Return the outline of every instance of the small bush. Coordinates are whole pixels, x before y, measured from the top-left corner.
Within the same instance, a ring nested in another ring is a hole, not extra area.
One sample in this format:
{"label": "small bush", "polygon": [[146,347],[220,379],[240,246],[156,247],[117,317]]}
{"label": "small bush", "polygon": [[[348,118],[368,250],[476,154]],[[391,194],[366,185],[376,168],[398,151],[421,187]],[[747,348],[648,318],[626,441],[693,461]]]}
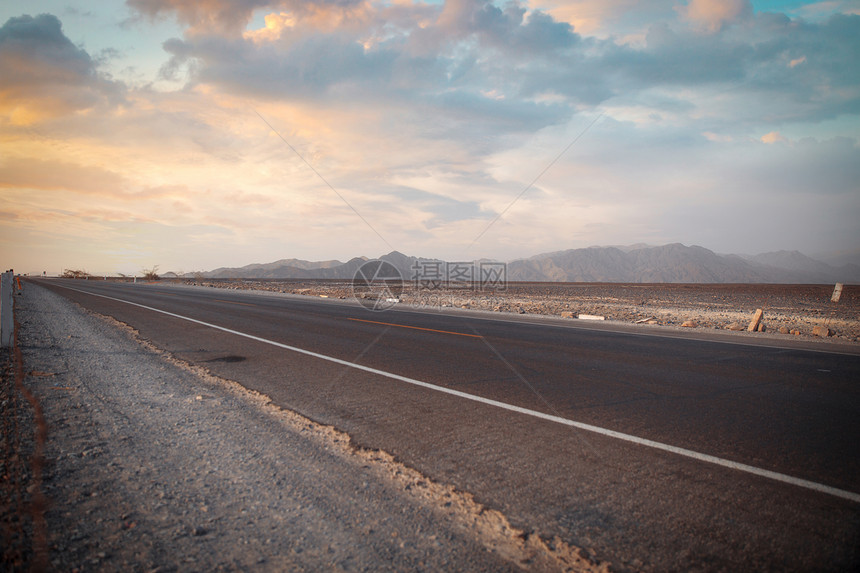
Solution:
{"label": "small bush", "polygon": [[158,264],[150,269],[142,269],[143,277],[146,280],[153,280],[151,281],[159,280],[160,276],[157,274],[158,268]]}

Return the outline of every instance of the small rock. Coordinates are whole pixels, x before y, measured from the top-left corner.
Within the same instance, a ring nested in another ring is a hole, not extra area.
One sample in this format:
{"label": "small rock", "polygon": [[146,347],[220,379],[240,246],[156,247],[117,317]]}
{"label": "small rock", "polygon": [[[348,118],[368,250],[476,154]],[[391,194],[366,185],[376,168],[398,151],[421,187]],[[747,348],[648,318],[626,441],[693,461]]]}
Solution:
{"label": "small rock", "polygon": [[570,311],[564,311],[561,313],[561,317],[564,318],[574,318],[574,313]]}
{"label": "small rock", "polygon": [[691,328],[695,328],[698,327],[698,323],[694,320],[685,320],[681,325],[681,327]]}
{"label": "small rock", "polygon": [[834,334],[828,327],[822,326],[815,326],[813,329],[813,336],[821,337],[825,338],[833,335]]}
{"label": "small rock", "polygon": [[785,326],[781,326],[779,329],[779,333],[782,334],[790,334],[790,330],[786,327]]}
{"label": "small rock", "polygon": [[733,323],[728,326],[728,330],[735,331],[740,331],[744,330],[744,326],[740,323],[736,322],[734,323]]}

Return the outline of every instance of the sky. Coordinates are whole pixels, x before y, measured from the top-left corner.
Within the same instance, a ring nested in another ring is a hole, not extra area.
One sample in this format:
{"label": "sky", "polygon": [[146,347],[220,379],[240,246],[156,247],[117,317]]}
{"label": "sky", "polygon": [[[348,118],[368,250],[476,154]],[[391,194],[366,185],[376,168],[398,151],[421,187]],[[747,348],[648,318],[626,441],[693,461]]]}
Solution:
{"label": "sky", "polygon": [[507,261],[540,253],[599,245],[685,243],[728,254],[796,250],[811,255],[860,249],[860,1],[624,0],[445,1],[375,0],[141,0],[86,2],[30,0],[0,3],[0,264],[19,272],[56,274],[65,269],[134,274],[150,268],[189,272],[290,258],[320,260],[376,257],[391,251],[455,261],[489,258]]}

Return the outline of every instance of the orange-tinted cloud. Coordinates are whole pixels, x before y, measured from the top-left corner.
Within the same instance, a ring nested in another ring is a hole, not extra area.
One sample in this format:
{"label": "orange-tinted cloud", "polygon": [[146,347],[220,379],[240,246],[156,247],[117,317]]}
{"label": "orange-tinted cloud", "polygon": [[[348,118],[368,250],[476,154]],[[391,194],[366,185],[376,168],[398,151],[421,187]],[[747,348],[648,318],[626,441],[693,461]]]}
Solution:
{"label": "orange-tinted cloud", "polygon": [[771,144],[785,142],[788,140],[778,132],[774,131],[766,134],[760,138],[760,141],[767,144]]}
{"label": "orange-tinted cloud", "polygon": [[0,167],[0,187],[30,189],[55,190],[65,190],[83,194],[106,195],[121,195],[128,184],[124,176],[100,167],[86,166],[69,163],[31,158],[7,159]]}
{"label": "orange-tinted cloud", "polygon": [[[540,3],[548,12],[558,19],[572,24],[578,33],[589,35],[597,34],[604,35],[609,31],[613,29],[612,24],[623,18],[627,15],[638,10],[642,11],[661,10],[660,3],[653,0],[646,4],[637,0],[546,0]],[[643,21],[641,25],[645,28],[650,21]]]}
{"label": "orange-tinted cloud", "polygon": [[687,19],[712,32],[719,31],[724,25],[752,15],[752,6],[749,0],[690,0],[686,7],[680,7],[679,12]]}

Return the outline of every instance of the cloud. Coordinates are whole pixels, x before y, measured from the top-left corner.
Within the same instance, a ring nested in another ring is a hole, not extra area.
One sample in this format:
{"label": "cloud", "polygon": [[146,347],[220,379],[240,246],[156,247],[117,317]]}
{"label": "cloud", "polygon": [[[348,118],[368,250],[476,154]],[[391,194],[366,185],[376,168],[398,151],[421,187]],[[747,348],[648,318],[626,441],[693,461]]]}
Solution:
{"label": "cloud", "polygon": [[[398,186],[383,190],[379,198],[387,204],[377,204],[378,210],[387,210],[402,211],[417,223],[419,228],[423,230],[431,230],[454,223],[483,217],[487,214],[481,212],[479,202],[471,200],[459,200],[440,193],[429,192],[417,188]],[[392,202],[392,197],[396,197],[393,203]]]}
{"label": "cloud", "polygon": [[[533,131],[570,117],[572,110],[568,103],[540,101],[525,93],[529,58],[537,58],[549,67],[561,60],[580,40],[569,25],[538,11],[529,12],[513,3],[503,10],[488,2],[453,2],[434,12],[423,5],[405,7],[400,5],[369,8],[361,4],[365,20],[351,21],[333,30],[321,25],[311,9],[268,15],[267,27],[233,37],[210,35],[171,39],[163,45],[171,57],[163,69],[168,77],[190,69],[193,84],[211,84],[235,94],[275,101],[302,101],[334,106],[365,107],[389,106],[394,112],[410,109],[433,119],[434,130],[448,121],[472,120],[474,131],[501,122],[507,130]],[[358,9],[352,4],[341,9]]]}
{"label": "cloud", "polygon": [[269,14],[264,16],[265,26],[262,28],[243,32],[242,36],[257,43],[269,42],[278,40],[284,31],[295,27],[297,23],[297,19],[288,13],[283,12]]}
{"label": "cloud", "polygon": [[677,0],[651,0],[644,2],[637,0],[543,0],[540,4],[541,8],[559,20],[571,23],[579,34],[591,36],[598,36],[602,38],[614,37],[625,41],[640,34],[654,22],[670,19],[676,15],[674,9],[677,4]]}
{"label": "cloud", "polygon": [[686,6],[679,7],[679,11],[685,18],[704,29],[713,32],[719,31],[726,25],[748,18],[752,15],[752,6],[749,0],[690,0]]}
{"label": "cloud", "polygon": [[100,105],[120,101],[123,95],[123,87],[100,74],[95,63],[86,51],[77,47],[64,35],[59,18],[49,14],[10,18],[0,29],[0,77],[4,77],[0,89],[0,115],[13,124],[28,125],[47,118],[88,110]]}
{"label": "cloud", "polygon": [[99,167],[85,166],[65,162],[51,161],[25,157],[5,161],[0,167],[0,187],[25,189],[56,190],[63,190],[86,194],[93,194],[113,196],[121,194],[127,183],[126,179],[119,174]]}
{"label": "cloud", "polygon": [[479,47],[505,53],[508,57],[523,58],[534,54],[559,53],[577,42],[579,36],[574,34],[572,26],[566,22],[560,22],[540,10],[528,10],[521,4],[514,2],[507,3],[503,9],[488,1],[474,0],[456,0],[445,3],[445,7],[434,24],[417,30],[416,35],[421,40],[423,36],[435,39],[431,46],[444,48],[467,41],[477,42]]}
{"label": "cloud", "polygon": [[[744,128],[768,126],[773,128],[794,121],[821,121],[860,112],[860,71],[847,54],[860,50],[860,17],[836,15],[820,23],[791,20],[782,14],[758,14],[739,28],[727,29],[715,34],[701,34],[663,23],[650,28],[644,47],[614,46],[606,51],[601,68],[614,81],[606,86],[616,99],[644,102],[649,92],[662,94],[666,103],[677,102],[693,106],[681,112],[688,120],[696,117]],[[655,102],[656,111],[679,112]],[[713,131],[720,126],[712,124],[703,129]]]}
{"label": "cloud", "polygon": [[[90,253],[107,241],[113,250],[143,249],[165,258],[140,264],[202,268],[294,257],[325,258],[379,254],[388,248],[258,116],[257,111],[390,242],[405,253],[458,258],[467,244],[532,181],[541,177],[469,254],[505,258],[588,244],[679,241],[730,251],[755,239],[796,241],[773,248],[798,248],[801,239],[823,244],[827,234],[807,232],[802,220],[815,205],[837,233],[856,238],[858,149],[855,132],[860,116],[860,17],[838,14],[810,21],[772,13],[707,12],[708,3],[690,3],[681,14],[665,0],[602,18],[640,34],[635,41],[608,32],[598,36],[576,29],[552,5],[545,11],[521,2],[300,2],[132,0],[143,18],[175,18],[187,27],[179,37],[159,38],[164,75],[186,83],[179,89],[139,85],[127,88],[100,73],[100,62],[68,39],[54,16],[14,18],[0,29],[0,105],[19,107],[16,118],[52,119],[47,130],[3,124],[0,142],[9,151],[0,160],[0,182],[8,226],[45,237],[88,237]],[[580,141],[576,137],[600,113],[601,118]],[[734,233],[741,219],[748,234]],[[628,6],[627,0],[611,0],[611,6]]]}
{"label": "cloud", "polygon": [[803,4],[795,8],[796,13],[805,19],[814,21],[825,19],[836,13],[860,15],[860,7],[855,0],[820,0],[807,4]]}
{"label": "cloud", "polygon": [[[730,90],[731,106],[709,108],[706,114],[720,113],[726,121],[735,121],[738,111],[750,121],[776,124],[789,120],[819,120],[857,111],[860,76],[850,54],[860,50],[860,17],[837,15],[820,23],[794,21],[781,14],[751,14],[746,3],[693,1],[683,9],[684,19],[711,26],[709,35],[668,20],[651,26],[641,45],[621,44],[612,39],[584,38],[549,14],[512,2],[503,8],[482,0],[459,0],[438,6],[315,3],[267,15],[267,27],[230,36],[198,34],[164,43],[170,58],[163,71],[168,76],[187,70],[192,85],[209,84],[239,95],[276,101],[312,101],[329,106],[409,108],[434,117],[436,126],[471,118],[484,133],[532,132],[568,121],[578,108],[615,104],[626,99],[653,100],[656,111],[677,111],[709,103],[698,94],[674,95],[685,89]],[[324,10],[359,11],[361,18],[322,25],[315,15]],[[773,93],[765,110],[746,105],[744,100],[762,101],[761,92]],[[738,30],[724,25],[737,20],[745,23]]]}
{"label": "cloud", "polygon": [[763,135],[760,139],[763,143],[770,144],[782,142],[786,142],[788,140],[779,133],[775,131]]}
{"label": "cloud", "polygon": [[728,143],[733,141],[732,137],[728,135],[714,133],[712,132],[706,131],[701,134],[707,139],[712,142]]}
{"label": "cloud", "polygon": [[[515,3],[502,5],[476,0],[463,0],[443,5],[349,3],[333,10],[360,10],[361,17],[350,21],[311,18],[308,11],[281,4],[270,14],[265,28],[232,32],[199,30],[164,44],[176,69],[192,69],[188,89],[206,89],[257,105],[285,137],[346,194],[362,212],[378,213],[385,234],[411,240],[397,229],[397,219],[437,238],[476,225],[508,203],[576,134],[561,136],[538,154],[529,149],[535,138],[581,120],[582,111],[594,118],[597,107],[608,115],[596,131],[616,134],[617,139],[593,156],[582,150],[596,166],[615,156],[616,162],[582,180],[577,172],[570,177],[590,190],[585,204],[578,200],[556,210],[562,220],[569,209],[586,209],[609,226],[618,202],[640,205],[627,213],[631,218],[664,201],[683,201],[689,187],[702,185],[695,177],[667,180],[665,173],[689,173],[692,164],[709,173],[707,153],[725,152],[766,132],[787,133],[785,124],[801,121],[817,122],[855,111],[859,83],[850,56],[860,35],[860,18],[839,15],[816,23],[793,20],[781,14],[752,14],[742,2],[721,12],[709,3],[691,3],[682,15],[663,5],[671,19],[654,23],[639,43],[584,36],[550,14]],[[550,214],[529,212],[541,203],[542,192],[553,193],[553,173],[567,172],[561,161],[517,206],[515,217],[536,221]],[[648,181],[648,201],[638,203],[616,190],[638,188]],[[501,156],[511,168],[499,171],[493,166]],[[636,165],[632,179],[616,175]],[[616,132],[610,117],[628,127]],[[543,230],[548,236],[559,229],[552,223]],[[454,202],[434,200],[433,196],[446,196]],[[510,224],[523,233],[529,232],[514,221]],[[624,224],[640,229],[632,218]],[[604,204],[601,193],[614,199]],[[336,198],[327,208],[338,209]]]}
{"label": "cloud", "polygon": [[801,56],[801,57],[790,60],[789,65],[790,69],[795,67],[806,62],[806,58],[805,56]]}
{"label": "cloud", "polygon": [[319,27],[336,27],[346,25],[351,21],[361,18],[361,13],[367,9],[370,4],[365,0],[198,0],[193,1],[181,0],[126,0],[129,7],[141,14],[150,18],[173,14],[179,22],[188,26],[189,35],[213,34],[232,37],[242,35],[256,10],[267,9],[276,14],[280,12],[290,12],[300,14],[303,22]]}
{"label": "cloud", "polygon": [[127,5],[138,12],[150,18],[156,18],[163,15],[174,14],[180,23],[187,25],[192,32],[238,33],[244,30],[255,9],[266,7],[277,3],[266,0],[197,0],[193,1],[179,0],[127,0]]}

